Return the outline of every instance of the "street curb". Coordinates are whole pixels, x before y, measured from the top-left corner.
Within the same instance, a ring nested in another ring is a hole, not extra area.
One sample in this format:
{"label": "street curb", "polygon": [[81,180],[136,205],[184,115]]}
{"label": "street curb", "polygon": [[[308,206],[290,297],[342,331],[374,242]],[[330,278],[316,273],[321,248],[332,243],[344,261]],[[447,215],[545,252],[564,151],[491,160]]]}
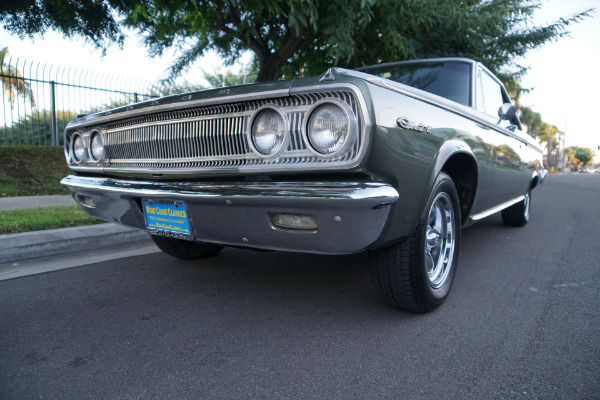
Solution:
{"label": "street curb", "polygon": [[147,231],[135,229],[112,223],[105,224],[40,231],[12,234],[0,235],[0,264],[20,262],[30,260],[74,254],[86,251],[95,251],[120,246],[125,246],[133,244],[153,243]]}

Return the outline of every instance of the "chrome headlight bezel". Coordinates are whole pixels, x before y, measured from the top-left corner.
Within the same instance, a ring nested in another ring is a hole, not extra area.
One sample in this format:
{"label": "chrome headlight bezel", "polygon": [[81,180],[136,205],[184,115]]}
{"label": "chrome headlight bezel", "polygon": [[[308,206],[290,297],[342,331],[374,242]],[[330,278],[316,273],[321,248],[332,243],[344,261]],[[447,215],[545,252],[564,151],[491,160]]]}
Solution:
{"label": "chrome headlight bezel", "polygon": [[67,140],[67,138],[65,138],[64,142],[64,149],[63,147],[65,159],[67,163],[67,164],[71,164],[72,160],[71,154],[72,150],[71,151],[72,147],[71,139],[70,136]]}
{"label": "chrome headlight bezel", "polygon": [[[267,105],[260,108],[253,113],[249,121],[247,137],[248,137],[248,143],[253,152],[259,156],[259,157],[267,159],[276,157],[287,150],[289,146],[290,136],[288,118],[282,109],[274,105]],[[254,127],[257,120],[263,112],[266,112],[271,111],[278,114],[283,124],[283,137],[282,139],[271,153],[261,151],[261,150],[255,141],[255,132]]]}
{"label": "chrome headlight bezel", "polygon": [[[358,135],[358,122],[352,110],[348,104],[337,99],[332,98],[328,98],[314,104],[306,113],[302,127],[302,136],[309,151],[320,158],[326,159],[337,158],[345,154],[356,142]],[[322,152],[313,144],[313,140],[311,138],[310,126],[313,115],[317,112],[319,108],[328,104],[332,104],[338,107],[345,115],[348,125],[348,130],[341,146],[337,149],[329,153]]]}
{"label": "chrome headlight bezel", "polygon": [[[79,164],[86,161],[88,155],[88,151],[86,143],[86,139],[81,133],[77,133],[72,136],[70,150],[71,154],[71,158],[74,163]],[[80,139],[80,145],[77,143]],[[80,156],[77,156],[79,152]]]}
{"label": "chrome headlight bezel", "polygon": [[[89,138],[88,155],[90,160],[97,162],[101,161],[104,157],[105,153],[104,146],[105,141],[104,138],[104,134],[98,130],[94,130],[90,133]],[[98,137],[101,141],[101,154],[95,154],[95,141]]]}

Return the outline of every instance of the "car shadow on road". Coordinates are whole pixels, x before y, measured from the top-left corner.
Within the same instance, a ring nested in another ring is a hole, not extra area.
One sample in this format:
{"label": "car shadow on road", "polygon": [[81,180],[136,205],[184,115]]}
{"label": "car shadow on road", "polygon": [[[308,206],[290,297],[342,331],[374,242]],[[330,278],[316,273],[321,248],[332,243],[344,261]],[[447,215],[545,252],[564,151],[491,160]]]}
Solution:
{"label": "car shadow on road", "polygon": [[[352,315],[356,313],[375,312],[395,318],[414,318],[414,314],[389,309],[371,283],[369,272],[367,252],[350,255],[334,256],[281,252],[261,252],[226,247],[218,256],[201,260],[189,261],[178,260],[163,254],[158,254],[141,257],[148,280],[156,273],[159,281],[168,277],[172,282],[172,290],[182,296],[189,296],[187,303],[205,304],[211,308],[243,308],[248,312],[274,309],[321,312]],[[473,241],[478,246],[480,242],[493,241],[496,236],[505,232],[500,220],[491,219],[464,230],[463,246],[471,246]],[[461,280],[461,260],[456,280]]]}
{"label": "car shadow on road", "polygon": [[[331,309],[349,312],[354,308],[368,308],[372,310],[387,311],[387,307],[370,281],[367,252],[349,255],[332,256],[272,251],[257,251],[233,248],[225,248],[219,255],[207,259],[187,261],[173,258],[161,253],[132,258],[130,263],[120,274],[126,274],[129,270],[133,276],[121,278],[138,282],[146,281],[155,288],[164,280],[172,281],[170,291],[197,297],[191,302],[207,301],[238,302],[249,308],[255,307],[264,308],[283,303],[289,306]],[[499,217],[492,217],[464,230],[461,250],[468,258],[473,251],[507,232]],[[461,279],[464,261],[460,259],[457,279]],[[410,313],[399,313],[405,316]]]}

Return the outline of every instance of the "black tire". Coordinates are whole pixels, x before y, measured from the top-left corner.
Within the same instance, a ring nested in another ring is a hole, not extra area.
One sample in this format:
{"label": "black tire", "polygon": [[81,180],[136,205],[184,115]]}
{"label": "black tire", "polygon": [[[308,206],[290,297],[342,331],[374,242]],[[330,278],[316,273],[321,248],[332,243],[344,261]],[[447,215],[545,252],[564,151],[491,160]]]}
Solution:
{"label": "black tire", "polygon": [[374,285],[380,291],[388,305],[396,309],[421,313],[426,313],[440,306],[446,299],[450,291],[456,271],[460,238],[460,212],[458,195],[451,177],[442,171],[438,177],[417,226],[408,238],[402,242],[369,252],[371,275]]}
{"label": "black tire", "polygon": [[150,236],[154,242],[164,253],[177,258],[187,260],[199,259],[213,256],[219,253],[223,248],[223,246],[208,243],[194,242],[183,240],[152,235]]}
{"label": "black tire", "polygon": [[531,189],[525,194],[525,198],[521,201],[505,209],[501,212],[503,223],[508,226],[521,227],[527,224],[529,220],[529,215],[531,204]]}

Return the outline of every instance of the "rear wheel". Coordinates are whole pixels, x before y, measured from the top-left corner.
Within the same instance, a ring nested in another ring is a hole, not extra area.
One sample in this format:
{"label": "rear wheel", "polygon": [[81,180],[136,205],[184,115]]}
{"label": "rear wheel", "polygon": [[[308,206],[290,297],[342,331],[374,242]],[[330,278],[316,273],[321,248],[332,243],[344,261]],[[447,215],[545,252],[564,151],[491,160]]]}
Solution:
{"label": "rear wheel", "polygon": [[155,244],[165,253],[176,258],[188,260],[205,258],[213,256],[220,252],[223,248],[223,246],[207,243],[195,242],[159,236],[151,235],[151,237]]}
{"label": "rear wheel", "polygon": [[431,311],[441,305],[449,294],[454,278],[458,256],[458,248],[460,240],[460,216],[458,195],[454,184],[450,176],[442,172],[438,177],[419,222],[415,229],[404,242],[370,252],[371,275],[375,286],[379,289],[388,305],[394,308],[420,313]]}
{"label": "rear wheel", "polygon": [[529,219],[529,215],[531,204],[531,189],[529,189],[525,196],[523,200],[505,209],[501,212],[503,223],[508,226],[522,227],[528,223]]}

